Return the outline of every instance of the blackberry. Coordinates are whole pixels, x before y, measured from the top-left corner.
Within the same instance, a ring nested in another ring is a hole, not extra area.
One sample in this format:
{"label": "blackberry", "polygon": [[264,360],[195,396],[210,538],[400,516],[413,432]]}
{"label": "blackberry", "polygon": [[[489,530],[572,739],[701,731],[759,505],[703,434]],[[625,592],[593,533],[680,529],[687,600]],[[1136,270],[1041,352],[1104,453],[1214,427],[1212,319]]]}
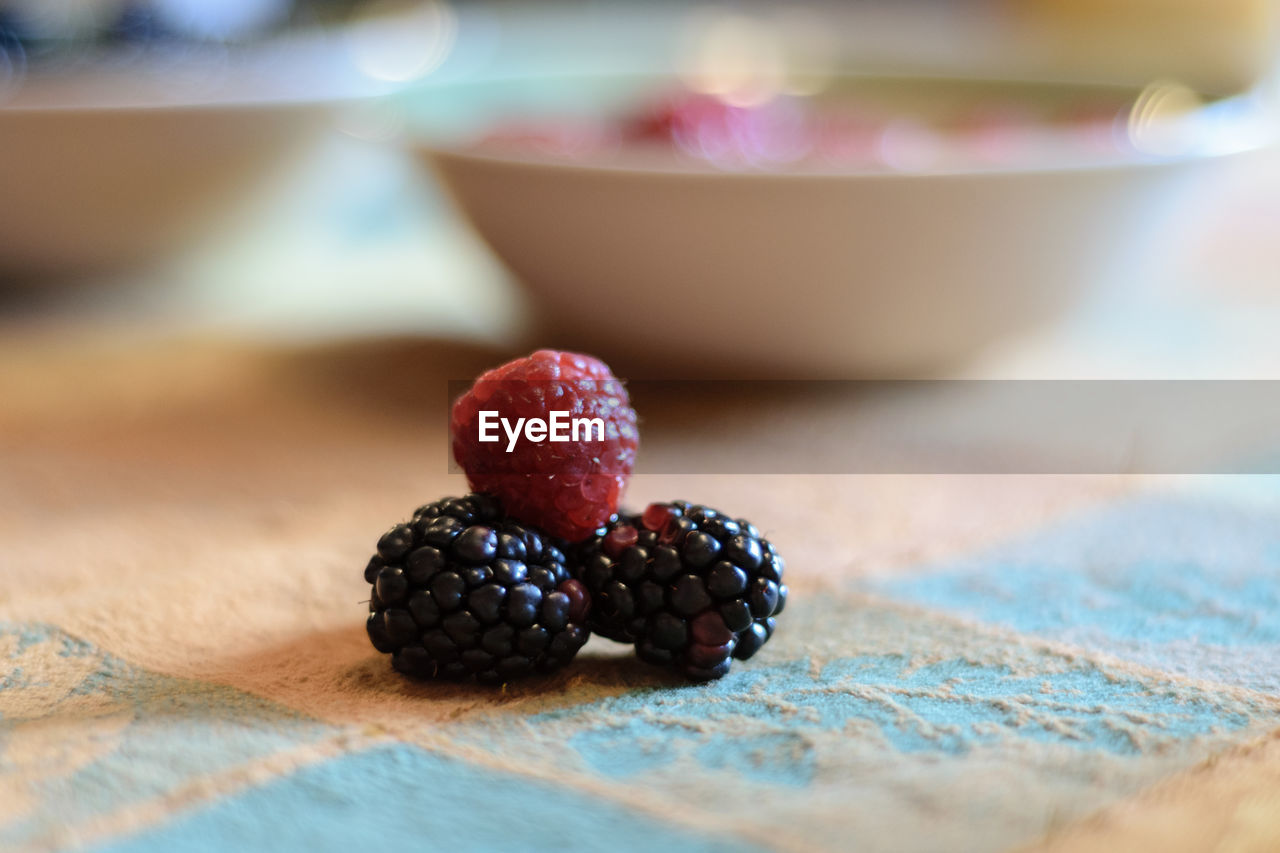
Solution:
{"label": "blackberry", "polygon": [[640,515],[617,515],[576,549],[574,570],[594,602],[588,619],[592,630],[612,640],[634,644],[639,657],[649,663],[673,667],[693,679],[703,681],[719,678],[729,671],[732,657],[744,660],[755,654],[774,632],[776,616],[784,610],[788,589],[782,582],[784,560],[753,524],[704,506],[678,501],[652,504]]}
{"label": "blackberry", "polygon": [[393,668],[412,676],[498,683],[536,672],[552,671],[571,660],[590,635],[585,619],[590,603],[583,587],[567,570],[563,543],[505,516],[498,501],[482,494],[459,498],[446,498],[419,508],[410,521],[395,526],[383,534],[363,576],[373,586],[366,629],[376,650],[391,654]]}

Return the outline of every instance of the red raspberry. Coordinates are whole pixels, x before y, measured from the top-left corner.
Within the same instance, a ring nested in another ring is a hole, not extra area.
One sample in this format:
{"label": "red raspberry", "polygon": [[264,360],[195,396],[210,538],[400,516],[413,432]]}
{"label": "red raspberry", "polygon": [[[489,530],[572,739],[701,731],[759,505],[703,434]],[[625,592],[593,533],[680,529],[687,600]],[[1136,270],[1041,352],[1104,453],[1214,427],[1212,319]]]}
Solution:
{"label": "red raspberry", "polygon": [[753,107],[735,106],[713,96],[696,94],[680,94],[659,103],[623,124],[623,139],[640,142],[671,143],[686,154],[719,162],[769,163],[794,161],[805,155],[813,147],[815,136],[813,120],[799,99],[783,96]]}
{"label": "red raspberry", "polygon": [[[474,491],[499,497],[509,515],[572,542],[584,539],[614,515],[634,465],[638,442],[636,416],[622,383],[597,359],[575,353],[541,350],[482,374],[453,405],[451,421],[452,451]],[[529,440],[522,427],[512,449],[509,430],[514,430],[520,418],[550,422],[552,412],[566,412],[567,419],[599,418],[604,424],[604,440],[599,442],[597,429],[580,430],[578,440],[552,442],[549,434],[539,441]],[[498,441],[480,442],[481,411],[498,413],[486,417],[489,437],[496,434]]]}

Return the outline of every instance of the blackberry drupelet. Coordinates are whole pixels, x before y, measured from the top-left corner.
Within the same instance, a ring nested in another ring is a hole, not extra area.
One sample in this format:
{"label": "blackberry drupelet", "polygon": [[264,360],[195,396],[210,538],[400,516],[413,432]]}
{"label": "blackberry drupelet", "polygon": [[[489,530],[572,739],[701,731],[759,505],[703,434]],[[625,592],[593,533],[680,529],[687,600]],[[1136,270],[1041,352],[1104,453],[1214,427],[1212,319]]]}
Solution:
{"label": "blackberry drupelet", "polygon": [[365,571],[365,580],[373,585],[366,630],[375,649],[391,655],[394,668],[411,676],[500,683],[535,672],[548,672],[569,662],[589,637],[586,617],[590,602],[581,583],[569,576],[562,542],[504,516],[497,500],[480,494],[459,498],[446,498],[419,508],[409,522],[396,525],[383,534]]}
{"label": "blackberry drupelet", "polygon": [[744,660],[754,655],[773,634],[776,617],[786,605],[787,587],[781,582],[785,563],[775,549],[750,522],[732,518],[708,507],[680,501],[652,504],[640,515],[618,515],[575,550],[574,570],[594,602],[588,620],[593,631],[615,641],[633,643],[640,658],[652,664],[674,667],[693,679],[703,681],[719,678],[729,671],[732,657]]}

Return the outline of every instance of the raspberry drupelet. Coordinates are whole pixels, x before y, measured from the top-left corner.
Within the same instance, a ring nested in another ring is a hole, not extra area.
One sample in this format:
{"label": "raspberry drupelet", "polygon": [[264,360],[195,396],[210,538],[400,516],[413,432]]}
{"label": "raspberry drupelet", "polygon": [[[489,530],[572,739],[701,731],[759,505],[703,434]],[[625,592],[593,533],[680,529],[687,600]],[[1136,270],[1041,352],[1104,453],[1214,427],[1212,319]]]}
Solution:
{"label": "raspberry drupelet", "polygon": [[[615,513],[633,468],[639,441],[636,416],[622,382],[597,358],[568,352],[541,350],[483,373],[453,405],[451,416],[452,453],[474,491],[496,496],[512,517],[570,542],[582,541]],[[600,419],[603,424],[603,441],[593,431],[575,441],[521,441],[509,450],[507,440],[480,442],[481,412],[495,412],[514,423],[518,418],[549,420],[554,411],[573,419]]]}

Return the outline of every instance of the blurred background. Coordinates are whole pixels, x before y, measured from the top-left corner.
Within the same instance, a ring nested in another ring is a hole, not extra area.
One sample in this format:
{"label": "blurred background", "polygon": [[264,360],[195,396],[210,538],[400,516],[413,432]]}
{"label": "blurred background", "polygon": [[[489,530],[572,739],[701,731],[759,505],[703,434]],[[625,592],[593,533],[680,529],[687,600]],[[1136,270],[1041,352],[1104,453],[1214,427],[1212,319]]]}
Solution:
{"label": "blurred background", "polygon": [[515,351],[535,345],[587,346],[631,376],[861,377],[1269,377],[1279,372],[1280,167],[1273,150],[1278,4],[1269,0],[984,0],[759,4],[314,0],[0,0],[0,322],[14,358],[51,344],[212,338],[275,345],[410,337]]}
{"label": "blurred background", "polygon": [[[1243,744],[1276,724],[1280,477],[1163,477],[1280,470],[1280,64],[1280,0],[794,0],[769,4],[659,0],[0,0],[0,847],[165,849],[171,826],[210,846],[266,826],[308,841],[357,812],[379,822],[364,837],[476,827],[458,846],[480,847],[507,827],[475,792],[554,783],[556,836],[611,822],[654,846],[648,828],[715,832],[683,848],[843,849],[853,836],[890,849],[986,849],[1058,830],[1184,766],[1191,774],[1115,810],[1118,828],[1155,826],[1149,845],[1275,850],[1275,736]],[[788,559],[789,624],[745,677],[699,699],[594,643],[564,680],[492,694],[403,682],[367,644],[368,585],[360,579],[378,534],[417,506],[469,488],[449,461],[448,386],[539,346],[591,351],[627,380],[644,435],[623,510],[684,497],[754,521]],[[370,783],[416,792],[418,763],[360,764],[385,739],[422,744],[482,814],[365,807]]]}

